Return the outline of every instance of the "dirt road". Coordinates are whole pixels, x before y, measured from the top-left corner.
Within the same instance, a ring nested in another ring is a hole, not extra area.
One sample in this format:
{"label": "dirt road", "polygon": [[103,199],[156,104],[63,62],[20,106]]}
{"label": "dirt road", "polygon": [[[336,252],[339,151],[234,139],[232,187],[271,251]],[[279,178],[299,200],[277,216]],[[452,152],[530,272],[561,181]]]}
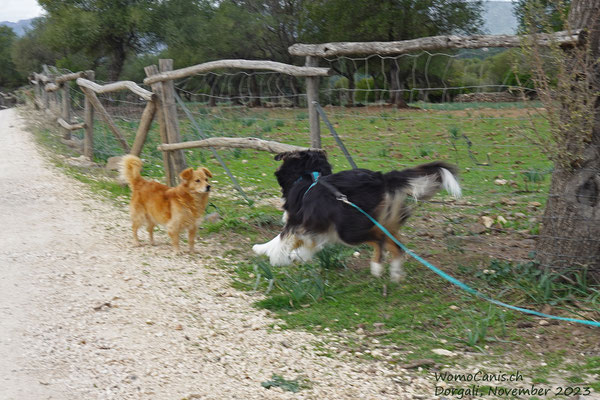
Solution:
{"label": "dirt road", "polygon": [[[89,193],[84,185],[64,175],[41,156],[17,112],[13,109],[0,112],[0,399],[259,399],[270,398],[359,399],[386,399],[433,398],[433,385],[396,367],[377,363],[319,356],[314,343],[324,340],[306,333],[278,329],[278,321],[250,305],[257,298],[230,288],[228,276],[216,262],[220,257],[220,244],[199,238],[199,255],[173,256],[164,233],[157,236],[158,246],[132,247],[126,211]],[[265,389],[260,385],[277,373],[288,379],[304,377],[311,386],[294,394],[277,388]]]}

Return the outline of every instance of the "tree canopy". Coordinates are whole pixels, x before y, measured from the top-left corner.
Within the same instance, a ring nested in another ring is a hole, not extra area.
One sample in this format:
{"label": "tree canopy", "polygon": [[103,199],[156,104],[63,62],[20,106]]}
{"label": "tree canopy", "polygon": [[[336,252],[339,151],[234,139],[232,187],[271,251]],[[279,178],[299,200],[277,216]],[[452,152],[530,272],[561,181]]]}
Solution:
{"label": "tree canopy", "polygon": [[74,70],[95,69],[100,79],[117,80],[125,72],[129,75],[131,70],[126,63],[136,64],[139,59],[157,56],[174,58],[176,68],[221,58],[269,59],[289,63],[296,62],[287,50],[290,45],[301,42],[400,40],[441,34],[456,33],[468,34],[478,32],[482,22],[480,1],[454,0],[387,0],[374,2],[367,0],[225,0],[219,1],[201,0],[39,0],[46,13],[26,36],[18,41],[13,56],[20,71],[31,67],[35,58],[48,62],[52,58],[58,66]]}
{"label": "tree canopy", "polygon": [[303,40],[314,42],[345,41],[381,41],[406,40],[421,37],[455,33],[468,34],[478,33],[483,23],[481,15],[482,9],[482,1],[444,0],[387,0],[381,1],[359,0],[354,1],[342,0],[308,2],[307,7],[307,15]]}
{"label": "tree canopy", "polygon": [[119,78],[128,54],[136,54],[154,49],[158,41],[154,29],[155,10],[161,2],[156,0],[39,0],[40,5],[46,10],[44,39],[49,47],[62,56],[58,61],[62,66],[73,69],[81,69],[81,64],[87,63],[86,67],[92,68],[101,63],[106,63],[109,79],[115,80]]}
{"label": "tree canopy", "polygon": [[7,88],[11,89],[18,86],[22,78],[16,69],[11,57],[12,49],[16,38],[15,34],[11,28],[4,26],[0,26],[0,89]]}

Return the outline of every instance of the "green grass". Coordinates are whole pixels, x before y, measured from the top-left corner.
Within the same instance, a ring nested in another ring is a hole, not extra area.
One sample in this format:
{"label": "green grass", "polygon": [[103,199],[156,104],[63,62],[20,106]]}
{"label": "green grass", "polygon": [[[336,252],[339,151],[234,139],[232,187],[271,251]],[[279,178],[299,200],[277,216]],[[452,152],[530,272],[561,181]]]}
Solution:
{"label": "green grass", "polygon": [[[301,329],[316,332],[327,330],[341,337],[337,347],[361,358],[401,362],[412,359],[433,358],[443,364],[457,362],[431,352],[435,348],[470,352],[486,357],[545,362],[547,367],[529,367],[530,377],[541,382],[550,378],[566,351],[577,360],[568,378],[577,382],[598,370],[597,363],[584,361],[576,354],[584,350],[561,343],[556,353],[528,348],[539,332],[534,320],[520,313],[499,309],[458,290],[414,261],[407,262],[408,280],[400,285],[372,277],[368,271],[369,248],[336,248],[321,253],[312,264],[272,269],[264,259],[246,259],[249,243],[264,242],[281,230],[281,215],[272,202],[281,195],[273,173],[279,165],[270,154],[252,150],[218,150],[254,205],[250,207],[234,189],[223,169],[208,150],[185,150],[187,164],[207,166],[214,174],[212,204],[222,219],[203,227],[203,235],[225,243],[240,243],[227,254],[237,261],[215,266],[231,271],[236,289],[262,292],[265,297],[254,306],[270,310],[281,320],[283,329]],[[530,117],[514,103],[482,107],[467,103],[460,105],[418,105],[430,111],[416,110],[326,108],[329,118],[359,167],[387,171],[441,159],[458,165],[464,197],[456,206],[443,192],[434,199],[442,203],[421,203],[402,231],[406,245],[451,274],[500,300],[537,310],[550,303],[559,314],[577,317],[573,312],[597,317],[600,293],[580,275],[573,275],[574,284],[564,284],[557,276],[540,273],[537,267],[527,264],[530,254],[511,254],[511,250],[494,251],[496,247],[538,232],[542,207],[531,204],[544,204],[549,186],[550,161],[518,133],[527,126]],[[308,146],[307,110],[226,108],[220,109],[191,105],[204,135],[255,137],[303,146]],[[117,200],[126,199],[128,189],[116,184],[104,173],[67,168],[67,172],[101,194]],[[145,175],[159,179],[164,177],[157,124],[153,124],[142,154]],[[95,127],[96,162],[103,162],[109,157],[123,152],[108,130],[98,120]],[[336,172],[350,167],[323,124],[322,143]],[[39,135],[40,142],[57,154],[76,155],[47,130]],[[472,234],[470,227],[483,215],[507,220],[480,235]],[[180,119],[183,141],[201,138],[187,119]],[[136,123],[117,121],[130,144],[136,129]],[[525,321],[535,325],[527,331],[516,327]],[[587,305],[584,311],[573,308],[574,301]],[[473,245],[469,238],[480,238],[485,245]],[[382,345],[390,357],[376,353]],[[543,118],[536,122],[545,130]],[[335,353],[323,348],[325,353],[335,357]]]}

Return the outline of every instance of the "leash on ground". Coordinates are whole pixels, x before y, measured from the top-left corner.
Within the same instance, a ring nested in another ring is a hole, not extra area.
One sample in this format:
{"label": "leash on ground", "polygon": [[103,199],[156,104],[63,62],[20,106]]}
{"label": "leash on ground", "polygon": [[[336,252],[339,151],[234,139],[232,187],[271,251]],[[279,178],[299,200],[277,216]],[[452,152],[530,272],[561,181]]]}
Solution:
{"label": "leash on ground", "polygon": [[[474,289],[436,267],[413,252],[395,238],[389,231],[370,215],[357,205],[348,200],[346,196],[335,190],[334,192],[336,199],[355,208],[364,215],[379,229],[406,253],[425,266],[446,280],[473,295],[496,305],[513,310],[540,317],[571,322],[593,326],[600,327],[600,322],[585,320],[556,316],[535,311],[511,305],[494,299]],[[322,185],[325,182],[319,181]]]}

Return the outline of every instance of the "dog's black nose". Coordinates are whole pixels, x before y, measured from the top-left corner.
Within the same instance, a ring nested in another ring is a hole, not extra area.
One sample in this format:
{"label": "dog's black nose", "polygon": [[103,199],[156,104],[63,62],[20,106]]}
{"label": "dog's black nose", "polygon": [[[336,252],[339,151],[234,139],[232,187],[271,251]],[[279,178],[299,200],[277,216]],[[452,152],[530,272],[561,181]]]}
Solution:
{"label": "dog's black nose", "polygon": [[206,190],[207,192],[210,191],[211,186],[209,185],[207,185]]}

